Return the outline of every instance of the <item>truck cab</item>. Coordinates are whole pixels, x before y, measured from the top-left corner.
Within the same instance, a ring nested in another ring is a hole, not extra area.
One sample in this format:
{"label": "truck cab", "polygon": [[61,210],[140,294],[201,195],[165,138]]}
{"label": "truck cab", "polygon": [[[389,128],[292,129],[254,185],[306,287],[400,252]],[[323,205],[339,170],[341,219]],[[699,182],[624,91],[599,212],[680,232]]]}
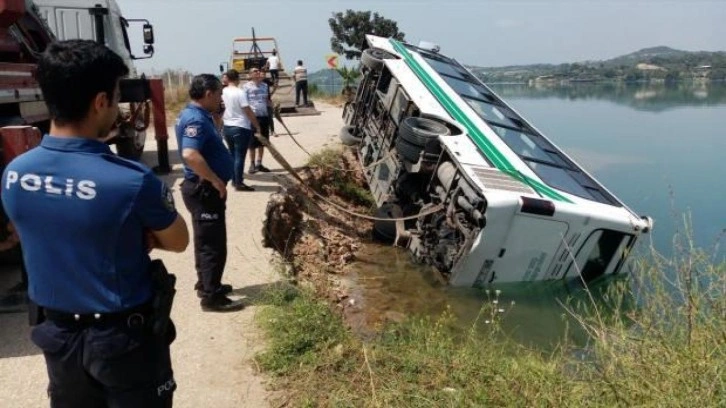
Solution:
{"label": "truck cab", "polygon": [[[75,39],[88,39],[105,43],[105,45],[121,56],[126,64],[132,71],[132,76],[136,76],[133,60],[153,57],[153,29],[148,21],[139,19],[127,19],[122,14],[120,8],[115,0],[34,0],[40,15],[45,19],[55,36],[60,40]],[[141,22],[146,45],[141,51],[133,49],[128,34],[138,28],[134,27]]]}
{"label": "truck cab", "polygon": [[[146,136],[146,130],[150,123],[149,90],[145,80],[139,80],[133,60],[151,58],[154,52],[154,40],[153,27],[146,19],[129,19],[124,17],[116,0],[32,0],[38,13],[47,23],[50,29],[58,40],[83,39],[93,40],[104,44],[122,57],[131,72],[128,79],[123,80],[121,84],[121,97],[120,116],[115,129],[105,141],[110,144],[116,144],[118,154],[124,157],[138,160],[143,152]],[[143,48],[133,44],[130,39],[132,35],[137,36],[140,30],[143,37]]]}
{"label": "truck cab", "polygon": [[[146,19],[124,19],[116,0],[0,0],[0,174],[7,163],[39,144],[43,134],[49,131],[50,116],[40,88],[33,74],[37,68],[38,57],[53,40],[80,39],[93,40],[104,44],[121,56],[131,71],[130,77],[121,81],[121,95],[120,113],[114,129],[105,141],[116,144],[118,155],[132,159],[139,159],[144,148],[146,131],[150,124],[152,108],[154,131],[157,144],[158,165],[153,170],[164,175],[170,171],[163,84],[161,79],[148,79],[138,76],[133,63],[137,59],[150,58],[154,52],[154,29]],[[0,264],[19,262],[19,248],[13,240],[4,212],[0,205]],[[141,45],[136,45],[129,39],[142,37]]]}

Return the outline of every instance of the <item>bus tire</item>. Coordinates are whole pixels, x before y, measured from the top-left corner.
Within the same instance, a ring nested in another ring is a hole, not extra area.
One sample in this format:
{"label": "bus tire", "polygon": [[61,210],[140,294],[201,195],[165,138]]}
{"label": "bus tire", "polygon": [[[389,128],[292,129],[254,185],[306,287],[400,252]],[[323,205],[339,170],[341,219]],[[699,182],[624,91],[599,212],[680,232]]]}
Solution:
{"label": "bus tire", "polygon": [[353,146],[361,143],[362,138],[354,135],[355,128],[352,126],[345,126],[340,129],[339,138],[343,145],[349,146]]}
{"label": "bus tire", "polygon": [[436,139],[440,135],[450,135],[450,129],[441,123],[430,119],[418,117],[408,117],[402,121],[399,131],[399,137],[411,144],[423,147],[432,139]]}
{"label": "bus tire", "polygon": [[377,48],[367,48],[362,52],[360,60],[362,65],[373,71],[378,71],[382,69],[384,65],[383,60],[386,59],[393,59],[398,58],[394,55],[384,50]]}
{"label": "bus tire", "polygon": [[[387,244],[391,244],[395,241],[396,235],[396,225],[395,221],[375,220],[374,222],[372,234],[374,240],[381,243]],[[395,218],[393,209],[396,204],[390,203],[385,203],[375,212],[375,217],[380,218]]]}
{"label": "bus tire", "polygon": [[400,157],[409,162],[414,163],[418,163],[420,158],[420,154],[423,149],[423,147],[412,144],[398,137],[396,144],[396,149]]}

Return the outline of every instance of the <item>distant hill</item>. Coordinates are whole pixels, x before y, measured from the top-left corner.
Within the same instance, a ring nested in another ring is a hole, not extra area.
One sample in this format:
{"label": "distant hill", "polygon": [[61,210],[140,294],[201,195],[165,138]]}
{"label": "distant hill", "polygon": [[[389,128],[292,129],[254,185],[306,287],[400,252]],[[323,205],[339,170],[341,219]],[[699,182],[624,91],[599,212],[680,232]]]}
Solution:
{"label": "distant hill", "polygon": [[[490,67],[466,66],[486,83],[533,83],[592,82],[608,81],[625,82],[672,82],[684,80],[713,81],[726,81],[726,51],[711,52],[705,51],[692,52],[674,49],[666,46],[658,46],[643,49],[607,60],[556,64],[539,64]],[[309,74],[308,79],[310,84],[327,93],[338,93],[342,87],[342,81],[336,70],[324,69]]]}
{"label": "distant hill", "polygon": [[527,83],[532,81],[541,82],[581,82],[609,80],[613,81],[657,81],[700,80],[706,81],[715,80],[726,80],[726,51],[712,52],[703,51],[695,52],[678,50],[665,46],[658,46],[644,49],[608,60],[596,61],[587,61],[559,64],[539,64],[497,67],[485,67],[469,66],[471,70],[486,82],[512,82]]}

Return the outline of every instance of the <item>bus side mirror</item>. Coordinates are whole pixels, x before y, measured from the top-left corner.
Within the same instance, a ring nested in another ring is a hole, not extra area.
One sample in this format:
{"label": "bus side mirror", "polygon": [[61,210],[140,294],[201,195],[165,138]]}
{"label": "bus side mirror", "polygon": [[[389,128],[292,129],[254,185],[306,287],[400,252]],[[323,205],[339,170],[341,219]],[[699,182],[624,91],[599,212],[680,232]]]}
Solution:
{"label": "bus side mirror", "polygon": [[[153,27],[150,23],[145,23],[143,26],[143,37],[144,43],[150,45],[154,44],[154,36]],[[153,46],[152,49],[153,51]]]}

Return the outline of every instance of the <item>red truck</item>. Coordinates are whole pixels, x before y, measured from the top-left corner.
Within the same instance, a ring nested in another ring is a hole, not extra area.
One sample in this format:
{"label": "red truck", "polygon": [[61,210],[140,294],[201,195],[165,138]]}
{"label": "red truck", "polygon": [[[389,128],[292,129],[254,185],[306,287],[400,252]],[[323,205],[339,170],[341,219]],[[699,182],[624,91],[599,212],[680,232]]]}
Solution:
{"label": "red truck", "polygon": [[[50,126],[49,114],[40,89],[34,78],[38,57],[56,37],[48,24],[49,17],[41,15],[41,7],[32,0],[0,0],[0,173],[13,158],[38,145]],[[159,173],[169,173],[169,169],[163,83],[160,79],[148,79],[141,77],[122,80],[120,85],[122,108],[113,131],[106,142],[116,144],[118,153],[122,156],[134,159],[139,159],[144,145],[140,137],[145,139],[146,129],[151,123],[151,114],[153,110],[153,123],[158,149],[158,166],[154,169]],[[115,3],[107,3],[113,10],[96,3],[85,9],[73,6],[75,12],[89,13],[94,29],[90,37],[106,45],[111,39],[105,37],[104,33],[119,31],[111,23],[111,18],[117,10]],[[18,259],[18,250],[7,227],[7,219],[0,205],[0,263]],[[145,20],[133,20],[143,22],[144,53],[153,55],[153,27]],[[131,20],[122,19],[120,27],[126,48],[132,56],[126,28]]]}

